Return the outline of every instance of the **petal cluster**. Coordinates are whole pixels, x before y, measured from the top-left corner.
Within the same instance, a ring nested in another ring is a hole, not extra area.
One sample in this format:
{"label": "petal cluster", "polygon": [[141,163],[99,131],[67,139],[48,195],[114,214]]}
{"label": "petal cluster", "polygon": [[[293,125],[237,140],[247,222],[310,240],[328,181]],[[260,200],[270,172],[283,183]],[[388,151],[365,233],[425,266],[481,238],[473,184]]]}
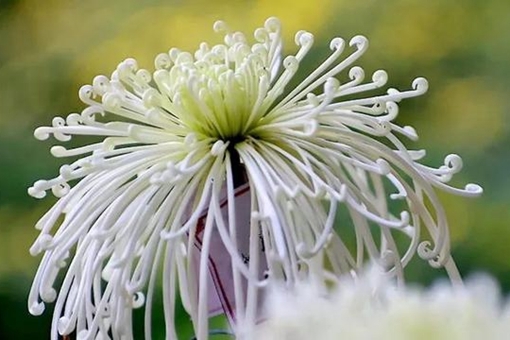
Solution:
{"label": "petal cluster", "polygon": [[510,306],[501,296],[498,286],[492,278],[485,276],[471,277],[465,286],[454,289],[446,282],[438,282],[430,288],[406,287],[398,287],[389,279],[376,270],[354,278],[344,278],[336,288],[327,292],[315,286],[312,282],[302,282],[291,291],[274,286],[266,303],[268,318],[258,326],[251,339],[264,340],[289,339],[301,340],[315,338],[327,340],[346,339],[358,340],[365,339],[398,340],[415,339],[460,340],[490,339],[499,340],[506,339],[510,333]]}
{"label": "petal cluster", "polygon": [[[459,155],[447,155],[444,165],[434,169],[420,163],[426,152],[406,149],[402,139],[417,140],[414,128],[395,124],[400,100],[424,94],[428,86],[425,78],[414,79],[411,90],[401,91],[391,88],[370,96],[387,83],[387,73],[378,70],[366,82],[363,68],[353,65],[369,46],[366,38],[357,35],[347,43],[339,37],[331,40],[331,54],[309,74],[296,82],[298,70],[313,44],[313,35],[302,30],[296,34],[297,53],[283,58],[280,21],[272,17],[254,33],[253,43],[241,32],[231,32],[223,22],[216,22],[214,29],[225,34],[223,43],[211,46],[203,42],[194,54],[174,49],[155,58],[155,72],[140,69],[134,59],[124,60],[110,76],[98,76],[78,94],[87,107],[81,112],[54,118],[51,126],[37,128],[34,135],[43,141],[51,136],[64,143],[77,136],[94,136],[89,144],[69,149],[60,145],[50,148],[53,156],[76,159],[62,166],[54,179],[36,181],[28,193],[42,199],[48,190],[61,199],[35,225],[41,232],[31,249],[32,255],[44,254],[30,294],[29,305],[32,314],[42,314],[45,302],[55,302],[52,337],[76,331],[81,339],[132,337],[132,309],[145,306],[145,336],[151,338],[152,302],[161,290],[168,338],[176,338],[174,318],[177,293],[190,315],[199,339],[207,339],[210,308],[211,262],[217,246],[229,260],[236,323],[254,324],[259,317],[260,297],[267,283],[278,280],[291,286],[307,278],[325,285],[347,272],[361,268],[368,258],[402,282],[404,268],[416,253],[435,267],[445,267],[453,280],[460,279],[449,251],[449,234],[445,213],[434,190],[438,189],[471,197],[481,193],[481,187],[471,184],[460,190],[446,184],[463,167]],[[250,189],[245,209],[238,209],[237,192],[244,183]],[[60,272],[66,272],[58,293],[55,287]],[[395,234],[402,234],[408,242],[398,245]],[[350,245],[344,234],[354,235],[355,241]]]}

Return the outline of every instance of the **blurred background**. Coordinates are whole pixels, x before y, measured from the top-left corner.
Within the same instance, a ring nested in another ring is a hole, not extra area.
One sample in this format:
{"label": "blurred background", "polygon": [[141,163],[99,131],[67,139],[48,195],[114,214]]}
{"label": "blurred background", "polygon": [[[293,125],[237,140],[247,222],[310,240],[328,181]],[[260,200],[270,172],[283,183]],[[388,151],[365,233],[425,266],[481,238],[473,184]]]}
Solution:
{"label": "blurred background", "polygon": [[[283,23],[287,52],[294,52],[293,35],[299,29],[309,30],[316,35],[316,44],[303,69],[309,69],[326,55],[330,39],[337,36],[348,39],[357,34],[368,36],[371,46],[359,63],[370,74],[381,67],[390,73],[389,85],[406,90],[416,76],[425,76],[431,84],[427,95],[404,102],[401,107],[399,122],[414,125],[420,136],[419,142],[408,146],[428,149],[427,163],[438,167],[449,152],[463,155],[465,168],[454,180],[456,186],[475,181],[486,189],[482,198],[469,199],[440,194],[451,223],[453,254],[463,275],[483,270],[495,276],[506,293],[510,290],[510,85],[510,2],[506,0],[384,0],[347,1],[343,0],[173,0],[157,1],[0,0],[0,339],[47,339],[49,333],[51,309],[41,317],[29,316],[26,305],[27,293],[39,259],[30,257],[28,249],[37,234],[33,224],[55,200],[49,197],[41,201],[28,197],[26,190],[36,179],[53,177],[58,171],[60,161],[50,155],[49,148],[55,141],[39,142],[32,137],[36,126],[51,124],[51,117],[80,111],[85,107],[78,101],[77,90],[98,74],[109,75],[119,62],[128,57],[135,57],[143,68],[152,69],[154,56],[173,47],[194,50],[201,41],[220,41],[211,28],[216,19],[226,20],[232,28],[248,33],[263,23],[268,16],[277,15]],[[411,280],[427,283],[437,274],[419,262],[409,268]],[[191,334],[187,326],[183,326],[183,339],[188,339]],[[155,332],[155,339],[165,338],[161,329]],[[182,323],[187,324],[187,317],[181,314]],[[163,321],[156,320],[156,329]]]}

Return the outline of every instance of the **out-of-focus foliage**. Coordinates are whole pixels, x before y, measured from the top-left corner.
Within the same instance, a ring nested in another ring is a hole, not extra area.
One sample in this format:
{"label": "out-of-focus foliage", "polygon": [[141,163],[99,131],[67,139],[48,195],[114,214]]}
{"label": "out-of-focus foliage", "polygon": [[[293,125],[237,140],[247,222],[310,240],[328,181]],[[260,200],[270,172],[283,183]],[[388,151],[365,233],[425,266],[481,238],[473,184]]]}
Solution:
{"label": "out-of-focus foliage", "polygon": [[[473,201],[447,195],[441,195],[450,219],[455,256],[463,273],[481,269],[495,274],[506,290],[510,290],[510,264],[508,248],[510,241],[510,70],[510,2],[506,0],[430,0],[347,1],[343,0],[216,0],[85,1],[67,0],[0,1],[0,339],[47,338],[49,314],[42,318],[29,317],[25,305],[26,294],[38,260],[29,257],[28,248],[36,234],[33,225],[52,201],[37,202],[26,194],[26,188],[36,179],[49,177],[57,172],[60,161],[52,158],[48,150],[52,142],[38,142],[31,135],[37,125],[48,124],[53,116],[81,110],[77,94],[78,88],[98,74],[110,74],[118,62],[128,57],[135,57],[143,67],[150,69],[155,55],[172,47],[194,50],[202,40],[213,41],[220,38],[212,32],[212,23],[218,19],[226,20],[232,28],[250,32],[269,16],[276,15],[282,20],[290,51],[293,47],[293,34],[300,29],[311,30],[316,36],[315,52],[302,69],[308,68],[325,56],[329,40],[336,35],[348,39],[357,34],[364,34],[370,39],[371,47],[360,63],[369,72],[383,67],[389,72],[391,85],[405,89],[416,75],[429,78],[430,90],[426,96],[408,101],[401,106],[400,122],[414,125],[421,137],[419,146],[429,149],[428,161],[437,165],[447,153],[458,152],[463,156],[466,167],[457,182],[476,181],[487,190],[482,198]],[[409,269],[414,279],[426,281],[435,274],[418,261]]]}

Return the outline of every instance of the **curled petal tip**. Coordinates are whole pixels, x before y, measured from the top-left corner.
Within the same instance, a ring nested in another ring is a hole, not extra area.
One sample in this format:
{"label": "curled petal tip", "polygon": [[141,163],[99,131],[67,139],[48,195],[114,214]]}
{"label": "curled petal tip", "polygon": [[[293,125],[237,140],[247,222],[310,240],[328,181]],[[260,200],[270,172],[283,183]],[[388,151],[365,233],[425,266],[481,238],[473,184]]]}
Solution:
{"label": "curled petal tip", "polygon": [[463,166],[463,162],[461,157],[459,155],[455,154],[451,154],[445,157],[445,165],[446,165],[450,168],[456,172],[460,171],[461,170]]}
{"label": "curled petal tip", "polygon": [[417,252],[419,257],[423,259],[428,261],[432,260],[437,257],[438,254],[436,250],[431,249],[432,243],[427,240],[420,243],[417,248]]}
{"label": "curled petal tip", "polygon": [[341,38],[337,37],[332,39],[329,46],[332,51],[340,51],[344,49],[345,45],[345,40],[344,40]]}
{"label": "curled petal tip", "polygon": [[102,95],[108,91],[110,87],[110,81],[107,77],[103,75],[98,75],[100,76],[96,76],[93,80],[93,85],[94,92],[100,95]]}
{"label": "curled petal tip", "polygon": [[132,305],[134,309],[139,308],[143,306],[145,302],[145,297],[143,293],[141,292],[136,292],[133,296]]}
{"label": "curled petal tip", "polygon": [[381,86],[385,85],[388,80],[388,75],[386,71],[382,70],[378,70],[376,71],[375,71],[372,77],[372,81],[378,86]]}
{"label": "curled petal tip", "polygon": [[40,190],[34,187],[29,187],[27,191],[29,195],[35,198],[40,199],[44,198],[46,196],[46,192],[44,190]]}
{"label": "curled petal tip", "polygon": [[349,72],[349,78],[352,80],[358,79],[362,80],[364,78],[365,74],[364,69],[358,66],[355,66],[351,68]]}
{"label": "curled petal tip", "polygon": [[349,44],[352,48],[353,47],[355,46],[358,50],[363,51],[365,51],[368,47],[368,43],[369,43],[367,38],[361,35],[357,35],[350,40]]}
{"label": "curled petal tip", "polygon": [[46,127],[38,127],[40,128],[36,128],[34,132],[34,137],[39,140],[47,140],[49,137],[51,130],[50,128]]}
{"label": "curled petal tip", "polygon": [[43,315],[42,314],[45,309],[45,304],[41,302],[33,302],[29,307],[29,313],[35,316]]}
{"label": "curled petal tip", "polygon": [[50,152],[53,156],[58,158],[65,157],[67,149],[65,147],[58,145],[51,147]]}
{"label": "curled petal tip", "polygon": [[298,31],[295,36],[295,41],[296,45],[301,46],[305,46],[311,44],[313,44],[314,40],[314,35],[309,32],[302,30],[300,31]]}
{"label": "curled petal tip", "polygon": [[62,182],[52,187],[52,193],[57,197],[62,197],[68,194],[71,189],[70,185],[68,183],[64,182]]}
{"label": "curled petal tip", "polygon": [[482,194],[483,192],[483,188],[479,185],[474,183],[470,183],[465,186],[465,191],[473,195],[477,196]]}
{"label": "curled petal tip", "polygon": [[229,31],[228,26],[224,21],[220,20],[219,20],[215,22],[214,22],[213,26],[213,30],[218,33],[222,33],[227,32]]}
{"label": "curled petal tip", "polygon": [[43,289],[40,293],[41,299],[46,302],[50,303],[56,300],[57,294],[56,290],[53,288],[46,288],[48,289]]}
{"label": "curled petal tip", "polygon": [[69,318],[64,316],[59,318],[57,323],[57,327],[59,334],[63,335],[71,333],[74,329],[74,327]]}
{"label": "curled petal tip", "polygon": [[276,32],[280,31],[281,27],[281,23],[279,19],[276,17],[270,17],[265,21],[264,26],[268,31],[272,32]]}
{"label": "curled petal tip", "polygon": [[422,77],[419,77],[414,80],[412,84],[413,89],[414,89],[421,94],[427,92],[429,86],[428,83],[427,79]]}
{"label": "curled petal tip", "polygon": [[377,164],[380,170],[381,175],[386,175],[390,173],[391,172],[391,168],[388,162],[384,159],[380,159],[382,158],[376,160],[376,164]]}
{"label": "curled petal tip", "polygon": [[291,71],[295,71],[298,69],[299,65],[299,61],[296,57],[292,56],[288,56],[284,59],[283,63],[283,67]]}
{"label": "curled petal tip", "polygon": [[155,67],[158,70],[167,69],[171,67],[172,66],[172,62],[169,55],[166,53],[159,53],[161,54],[157,55],[154,61]]}

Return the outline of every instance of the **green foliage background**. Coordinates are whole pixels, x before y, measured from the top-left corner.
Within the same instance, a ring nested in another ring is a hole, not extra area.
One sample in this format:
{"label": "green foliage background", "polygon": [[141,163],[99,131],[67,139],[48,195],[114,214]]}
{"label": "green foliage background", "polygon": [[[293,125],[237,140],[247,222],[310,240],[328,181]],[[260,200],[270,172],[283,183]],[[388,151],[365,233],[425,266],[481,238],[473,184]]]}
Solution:
{"label": "green foliage background", "polygon": [[[194,49],[201,41],[215,39],[211,26],[216,19],[224,19],[235,29],[250,32],[272,14],[281,18],[288,43],[286,51],[292,51],[293,33],[300,29],[310,30],[316,35],[316,46],[303,69],[308,69],[325,55],[329,41],[334,35],[348,39],[357,34],[367,35],[372,46],[360,62],[368,74],[379,68],[387,70],[390,76],[389,86],[405,89],[416,76],[425,76],[431,84],[427,96],[410,100],[402,105],[399,118],[401,124],[413,124],[422,139],[412,147],[428,149],[428,164],[439,165],[446,154],[454,152],[463,155],[465,168],[455,181],[459,186],[474,181],[486,188],[482,198],[474,200],[442,195],[452,229],[454,255],[462,272],[486,271],[498,277],[505,291],[510,290],[510,177],[508,171],[510,164],[510,2],[506,0],[365,0],[361,1],[331,0],[215,0],[88,1],[66,0],[1,0],[0,5],[0,339],[48,339],[50,312],[39,318],[28,316],[26,297],[38,260],[29,256],[28,249],[37,233],[33,226],[39,217],[55,200],[49,197],[41,202],[27,196],[26,188],[39,178],[49,178],[58,172],[59,162],[48,153],[52,142],[37,142],[31,134],[35,127],[50,123],[53,116],[79,111],[84,107],[78,100],[77,91],[82,84],[89,83],[96,74],[109,74],[125,57],[136,57],[142,67],[152,68],[152,57],[174,46],[184,49]],[[409,269],[412,280],[427,282],[438,272],[427,270],[422,263],[416,263]],[[182,315],[178,321],[187,324],[186,316]]]}

